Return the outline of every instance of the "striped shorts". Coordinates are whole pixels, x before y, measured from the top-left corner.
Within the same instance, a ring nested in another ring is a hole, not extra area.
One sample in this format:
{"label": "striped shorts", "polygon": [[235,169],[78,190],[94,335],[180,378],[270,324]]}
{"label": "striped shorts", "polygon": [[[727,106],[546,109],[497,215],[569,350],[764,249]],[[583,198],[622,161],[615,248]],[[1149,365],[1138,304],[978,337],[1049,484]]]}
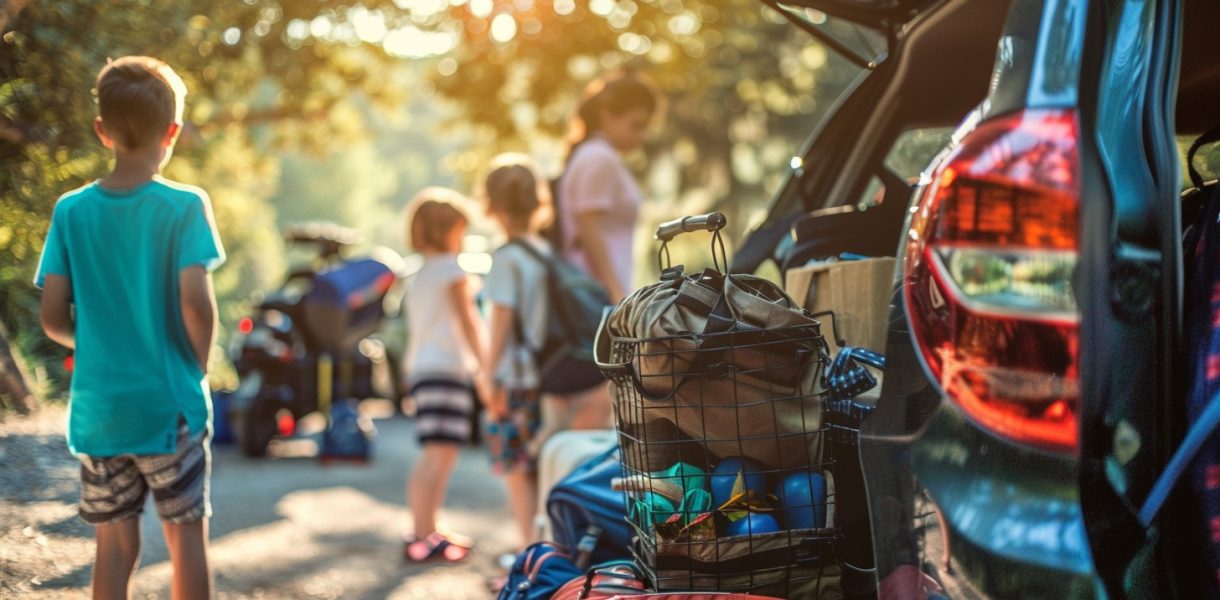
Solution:
{"label": "striped shorts", "polygon": [[150,489],[159,518],[168,523],[190,523],[211,515],[209,488],[211,459],[209,433],[205,432],[192,436],[187,425],[181,422],[178,429],[177,450],[172,454],[150,455],[124,455],[105,457],[78,456],[81,462],[81,493],[79,512],[84,521],[95,525],[112,523],[139,516],[143,512]]}
{"label": "striped shorts", "polygon": [[471,386],[465,383],[443,379],[424,379],[412,385],[410,393],[414,401],[416,413],[416,430],[420,444],[439,443],[467,444],[471,442],[473,433],[473,418],[475,398]]}

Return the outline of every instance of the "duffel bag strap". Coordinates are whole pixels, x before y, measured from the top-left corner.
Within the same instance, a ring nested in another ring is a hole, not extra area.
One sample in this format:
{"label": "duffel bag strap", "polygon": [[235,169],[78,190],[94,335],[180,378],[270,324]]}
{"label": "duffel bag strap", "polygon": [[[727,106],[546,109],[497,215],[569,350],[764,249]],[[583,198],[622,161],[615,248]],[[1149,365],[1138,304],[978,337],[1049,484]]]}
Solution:
{"label": "duffel bag strap", "polygon": [[678,291],[675,301],[678,305],[706,318],[704,328],[700,333],[707,334],[724,332],[733,328],[734,320],[726,304],[723,291],[723,275],[710,271],[705,271],[701,274],[686,278],[675,282]]}

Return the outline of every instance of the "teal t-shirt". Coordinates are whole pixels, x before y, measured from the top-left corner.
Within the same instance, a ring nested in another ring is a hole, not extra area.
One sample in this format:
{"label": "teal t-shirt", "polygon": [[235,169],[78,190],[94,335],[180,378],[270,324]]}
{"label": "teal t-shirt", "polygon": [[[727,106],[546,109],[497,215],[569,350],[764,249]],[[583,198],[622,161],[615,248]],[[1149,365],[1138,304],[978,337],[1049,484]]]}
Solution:
{"label": "teal t-shirt", "polygon": [[102,457],[124,454],[150,455],[175,452],[178,420],[184,419],[193,434],[202,432],[210,423],[211,403],[206,379],[193,354],[181,315],[178,271],[197,264],[211,270],[223,263],[225,255],[214,225],[209,198],[203,190],[157,178],[130,190],[108,190],[95,182],[61,196],[55,206],[34,284],[42,287],[48,274],[68,277],[75,309],[75,364],[70,391],[68,443],[73,452]]}

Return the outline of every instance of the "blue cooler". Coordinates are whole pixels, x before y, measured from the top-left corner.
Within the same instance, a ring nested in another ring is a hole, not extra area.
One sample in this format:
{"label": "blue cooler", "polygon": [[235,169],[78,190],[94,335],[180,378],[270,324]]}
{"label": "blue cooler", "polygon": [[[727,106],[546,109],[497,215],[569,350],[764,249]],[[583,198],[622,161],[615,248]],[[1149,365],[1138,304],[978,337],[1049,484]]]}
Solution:
{"label": "blue cooler", "polygon": [[309,331],[313,332],[317,346],[339,358],[342,353],[353,351],[360,340],[376,332],[385,314],[381,304],[397,277],[393,267],[372,257],[343,263],[319,274],[315,279],[313,287],[303,299],[303,312]]}
{"label": "blue cooler", "polygon": [[[341,263],[315,276],[313,287],[302,300],[304,319],[319,351],[330,354],[333,361],[333,385],[336,395],[327,413],[328,425],[323,437],[320,459],[327,461],[335,459],[365,461],[369,459],[374,431],[370,422],[359,418],[356,398],[359,391],[353,386],[359,357],[356,349],[360,341],[377,331],[386,315],[382,303],[398,276],[393,266],[373,257]],[[327,407],[320,401],[320,408],[327,412]]]}

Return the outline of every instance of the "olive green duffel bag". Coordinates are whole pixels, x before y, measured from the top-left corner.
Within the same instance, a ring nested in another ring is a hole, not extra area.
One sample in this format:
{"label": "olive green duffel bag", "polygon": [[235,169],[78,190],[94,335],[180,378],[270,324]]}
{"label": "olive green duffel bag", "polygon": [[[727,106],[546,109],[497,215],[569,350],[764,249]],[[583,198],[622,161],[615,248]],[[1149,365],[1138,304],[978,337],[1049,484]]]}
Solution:
{"label": "olive green duffel bag", "polygon": [[645,456],[647,464],[631,465],[642,470],[660,470],[679,460],[699,464],[701,457],[689,456],[690,441],[697,442],[709,453],[708,462],[731,456],[749,457],[774,470],[806,467],[819,463],[822,422],[823,369],[826,363],[826,346],[817,323],[773,282],[749,275],[724,275],[710,270],[689,277],[671,271],[667,280],[641,288],[620,303],[604,318],[598,341],[598,363],[612,380],[619,428],[625,442],[645,445],[643,452],[624,447],[624,457]]}

